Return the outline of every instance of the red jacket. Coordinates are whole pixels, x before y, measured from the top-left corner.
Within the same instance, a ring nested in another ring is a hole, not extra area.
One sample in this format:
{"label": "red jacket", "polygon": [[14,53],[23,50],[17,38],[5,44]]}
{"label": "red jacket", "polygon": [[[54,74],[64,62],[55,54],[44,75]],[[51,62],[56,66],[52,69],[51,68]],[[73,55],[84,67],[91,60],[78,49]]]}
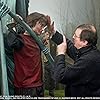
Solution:
{"label": "red jacket", "polygon": [[42,63],[41,58],[41,52],[39,47],[35,41],[34,41],[32,37],[28,35],[24,35],[22,34],[21,36],[23,40],[24,45],[21,49],[16,51],[15,49],[14,54],[14,60],[15,64],[14,77],[14,85],[17,87],[34,87],[41,86],[43,84],[42,81],[42,66],[41,61]]}

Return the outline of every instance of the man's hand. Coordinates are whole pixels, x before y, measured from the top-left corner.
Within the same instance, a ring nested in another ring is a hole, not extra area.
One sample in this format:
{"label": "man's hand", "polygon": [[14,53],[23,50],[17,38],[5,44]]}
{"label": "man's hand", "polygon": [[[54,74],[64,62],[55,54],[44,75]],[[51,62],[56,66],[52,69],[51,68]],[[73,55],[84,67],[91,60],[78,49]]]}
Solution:
{"label": "man's hand", "polygon": [[63,35],[63,42],[57,46],[57,55],[59,55],[64,54],[65,55],[67,47],[66,37]]}

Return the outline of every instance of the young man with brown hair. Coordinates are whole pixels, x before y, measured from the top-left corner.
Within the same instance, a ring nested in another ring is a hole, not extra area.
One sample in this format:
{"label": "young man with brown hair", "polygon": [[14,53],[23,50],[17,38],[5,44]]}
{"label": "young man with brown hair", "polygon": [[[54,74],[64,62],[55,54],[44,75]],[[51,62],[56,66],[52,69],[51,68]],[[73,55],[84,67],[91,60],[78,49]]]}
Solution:
{"label": "young man with brown hair", "polygon": [[[25,31],[23,34],[13,34],[11,31],[8,35],[8,46],[14,50],[14,54],[13,52],[14,58],[15,69],[14,72],[14,89],[15,95],[28,95],[34,97],[39,97],[44,96],[43,82],[42,77],[42,70],[41,51],[38,45],[34,39]],[[40,35],[42,32],[45,26],[47,26],[48,22],[47,17],[45,15],[35,12],[27,16],[27,18],[26,22],[36,34],[36,35]]]}

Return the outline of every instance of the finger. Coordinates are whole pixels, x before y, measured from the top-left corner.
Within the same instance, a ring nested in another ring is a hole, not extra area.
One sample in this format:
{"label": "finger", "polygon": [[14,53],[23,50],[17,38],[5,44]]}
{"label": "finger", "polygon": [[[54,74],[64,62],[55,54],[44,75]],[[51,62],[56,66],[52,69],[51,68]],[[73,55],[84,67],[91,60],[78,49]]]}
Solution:
{"label": "finger", "polygon": [[54,26],[54,20],[52,23],[52,26]]}
{"label": "finger", "polygon": [[63,42],[66,42],[66,38],[64,34],[63,37]]}
{"label": "finger", "polygon": [[46,18],[47,16],[48,24],[52,23],[51,22],[51,20],[50,16],[47,15]]}

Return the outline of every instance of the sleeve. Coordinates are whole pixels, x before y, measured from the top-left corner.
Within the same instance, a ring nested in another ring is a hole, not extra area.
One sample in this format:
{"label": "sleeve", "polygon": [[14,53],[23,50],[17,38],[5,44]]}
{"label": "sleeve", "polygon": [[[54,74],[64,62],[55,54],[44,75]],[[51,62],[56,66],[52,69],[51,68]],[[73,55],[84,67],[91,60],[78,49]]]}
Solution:
{"label": "sleeve", "polygon": [[87,66],[90,65],[88,64],[92,62],[88,62],[85,58],[84,60],[83,58],[78,60],[74,65],[69,66],[65,64],[65,55],[60,55],[58,56],[57,57],[55,62],[54,75],[54,80],[55,78],[56,82],[59,82],[63,84],[69,84],[77,81],[78,80],[79,80],[83,77],[81,76],[85,76],[83,75],[89,72],[87,72]]}
{"label": "sleeve", "polygon": [[19,34],[16,34],[16,32],[9,32],[7,36],[7,41],[8,47],[13,49],[18,50],[22,48],[24,44],[24,42],[22,38]]}
{"label": "sleeve", "polygon": [[[67,52],[68,56],[72,58],[74,61],[76,58],[76,51],[77,53],[76,49],[73,44],[72,41],[66,38],[67,44]],[[53,41],[58,45],[62,43],[63,42],[63,38],[62,34],[60,34],[57,30],[56,33],[52,36],[51,40]]]}
{"label": "sleeve", "polygon": [[25,31],[25,29],[19,24],[18,23],[15,27],[17,35],[18,34],[23,34]]}
{"label": "sleeve", "polygon": [[70,57],[75,61],[77,53],[77,50],[73,44],[71,40],[67,39],[67,53],[69,57]]}

